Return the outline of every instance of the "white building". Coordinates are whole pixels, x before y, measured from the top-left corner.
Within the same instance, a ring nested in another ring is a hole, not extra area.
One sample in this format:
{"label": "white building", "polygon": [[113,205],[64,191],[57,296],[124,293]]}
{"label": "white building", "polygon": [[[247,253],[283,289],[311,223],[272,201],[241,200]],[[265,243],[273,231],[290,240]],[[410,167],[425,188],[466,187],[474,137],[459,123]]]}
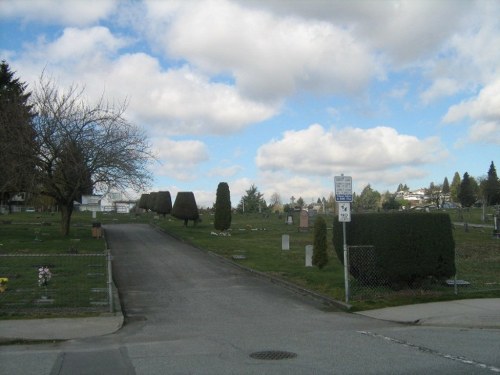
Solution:
{"label": "white building", "polygon": [[137,202],[136,200],[126,199],[125,193],[119,192],[111,192],[101,195],[83,195],[81,203],[75,201],[75,207],[82,211],[107,212],[128,213],[136,206]]}

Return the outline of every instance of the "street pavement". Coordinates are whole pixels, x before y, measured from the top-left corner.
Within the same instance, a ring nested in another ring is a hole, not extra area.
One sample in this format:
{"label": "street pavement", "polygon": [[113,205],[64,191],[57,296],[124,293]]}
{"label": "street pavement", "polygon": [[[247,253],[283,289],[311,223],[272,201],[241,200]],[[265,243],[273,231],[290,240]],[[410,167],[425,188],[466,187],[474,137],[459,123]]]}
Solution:
{"label": "street pavement", "polygon": [[[112,225],[105,228],[114,259],[113,270],[124,314],[68,320],[0,321],[0,339],[45,340],[40,344],[24,343],[0,346],[0,373],[45,374],[329,374],[411,374],[430,373],[451,374],[500,373],[500,299],[467,300],[406,306],[367,311],[354,314],[344,312],[304,293],[288,289],[233,266],[219,258],[194,248],[145,225]],[[259,352],[274,356],[273,360],[252,357]],[[277,360],[276,356],[288,354],[293,358]],[[47,340],[67,339],[51,343]]]}

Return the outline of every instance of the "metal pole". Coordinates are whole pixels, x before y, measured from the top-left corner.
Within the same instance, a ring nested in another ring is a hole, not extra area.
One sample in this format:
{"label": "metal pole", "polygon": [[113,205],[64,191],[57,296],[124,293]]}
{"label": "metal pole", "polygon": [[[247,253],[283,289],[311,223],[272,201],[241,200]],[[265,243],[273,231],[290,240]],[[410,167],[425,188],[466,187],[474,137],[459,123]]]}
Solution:
{"label": "metal pole", "polygon": [[111,262],[112,258],[110,249],[109,251],[108,249],[106,258],[107,258],[108,281],[108,289],[109,309],[109,313],[113,313],[114,309],[113,302],[113,298],[112,277],[112,267]]}
{"label": "metal pole", "polygon": [[345,289],[345,293],[346,303],[349,303],[349,292],[348,271],[348,253],[346,237],[346,224],[347,223],[343,222],[343,240],[344,260],[344,271]]}

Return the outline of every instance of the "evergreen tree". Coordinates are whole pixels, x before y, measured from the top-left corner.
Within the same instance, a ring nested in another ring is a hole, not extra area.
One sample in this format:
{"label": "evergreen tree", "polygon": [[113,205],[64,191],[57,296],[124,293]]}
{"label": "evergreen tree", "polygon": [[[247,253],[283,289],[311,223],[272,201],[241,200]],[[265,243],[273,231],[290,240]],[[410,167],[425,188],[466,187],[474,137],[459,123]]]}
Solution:
{"label": "evergreen tree", "polygon": [[318,216],[315,221],[314,226],[314,231],[313,254],[312,263],[320,269],[321,269],[328,263],[327,242],[327,231],[326,222],[322,216]]}
{"label": "evergreen tree", "polygon": [[30,190],[34,181],[35,159],[36,148],[34,139],[35,135],[32,124],[33,114],[32,107],[28,103],[31,93],[26,91],[27,84],[14,77],[15,73],[11,71],[9,65],[3,60],[0,64],[0,202],[5,201],[10,204],[10,198],[18,192]]}
{"label": "evergreen tree", "polygon": [[482,182],[482,186],[483,194],[485,198],[485,203],[488,205],[493,205],[500,204],[500,181],[497,175],[496,169],[494,164],[492,160],[488,172],[487,179]]}
{"label": "evergreen tree", "polygon": [[242,197],[238,206],[238,211],[246,213],[256,213],[264,211],[267,207],[266,202],[263,198],[263,194],[259,192],[257,187],[253,183],[250,188],[246,191],[246,195]]}
{"label": "evergreen tree", "polygon": [[353,196],[355,209],[372,210],[376,209],[380,206],[381,196],[379,192],[372,189],[369,183],[363,190],[359,196]]}
{"label": "evergreen tree", "polygon": [[231,205],[229,185],[225,182],[220,182],[217,187],[215,207],[214,224],[214,228],[217,230],[224,231],[229,229],[231,225],[232,216],[231,211]]}
{"label": "evergreen tree", "polygon": [[460,187],[458,194],[458,198],[463,207],[469,207],[473,205],[476,199],[474,192],[474,183],[471,178],[467,172],[465,172],[461,182]]}
{"label": "evergreen tree", "polygon": [[458,193],[460,189],[461,181],[461,180],[460,176],[458,172],[455,172],[450,188],[450,198],[452,202],[459,202]]}
{"label": "evergreen tree", "polygon": [[446,176],[443,182],[442,189],[442,194],[449,194],[450,192],[450,186],[447,178]]}

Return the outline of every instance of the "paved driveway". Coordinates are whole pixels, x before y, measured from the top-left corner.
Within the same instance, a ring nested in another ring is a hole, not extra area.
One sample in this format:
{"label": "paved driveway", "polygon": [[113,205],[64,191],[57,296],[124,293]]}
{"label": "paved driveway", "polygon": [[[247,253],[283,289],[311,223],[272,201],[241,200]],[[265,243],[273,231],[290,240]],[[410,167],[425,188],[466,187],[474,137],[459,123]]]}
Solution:
{"label": "paved driveway", "polygon": [[[499,349],[499,332],[495,330],[472,330],[398,325],[344,312],[327,311],[321,303],[256,277],[217,258],[174,239],[146,225],[113,225],[105,228],[114,259],[114,273],[126,318],[125,326],[117,333],[104,337],[35,346],[0,347],[0,374],[18,370],[19,363],[26,367],[24,372],[59,374],[331,374],[455,374],[492,373],[500,368]],[[258,359],[251,356],[261,352],[275,358],[281,355],[293,357],[288,359]]]}

